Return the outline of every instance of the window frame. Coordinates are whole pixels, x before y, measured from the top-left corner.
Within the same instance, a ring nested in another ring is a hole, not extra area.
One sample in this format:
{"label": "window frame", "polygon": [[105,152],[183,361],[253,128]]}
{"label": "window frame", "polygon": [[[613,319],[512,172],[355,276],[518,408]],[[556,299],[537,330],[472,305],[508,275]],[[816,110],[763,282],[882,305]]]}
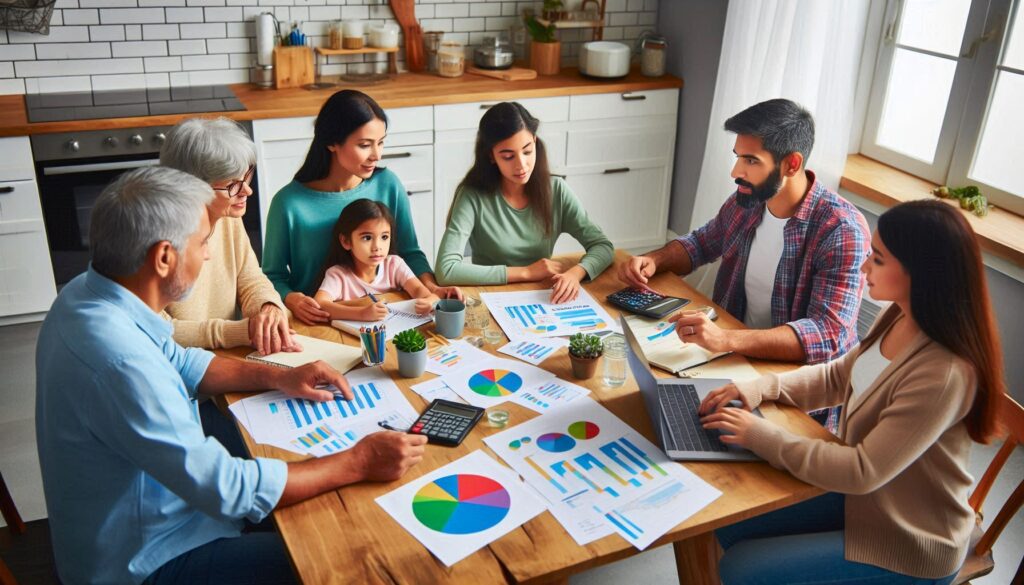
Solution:
{"label": "window frame", "polygon": [[1023,0],[973,0],[967,18],[944,116],[932,162],[927,162],[878,144],[878,134],[894,58],[897,48],[951,60],[950,56],[919,48],[900,45],[897,42],[905,4],[905,0],[887,0],[882,27],[860,149],[862,154],[934,183],[958,186],[969,184],[978,185],[994,204],[1024,216],[1024,197],[1003,191],[977,180],[968,178],[994,92],[997,68],[1009,69],[1013,74],[1019,71],[999,65],[1015,10],[1022,10]]}

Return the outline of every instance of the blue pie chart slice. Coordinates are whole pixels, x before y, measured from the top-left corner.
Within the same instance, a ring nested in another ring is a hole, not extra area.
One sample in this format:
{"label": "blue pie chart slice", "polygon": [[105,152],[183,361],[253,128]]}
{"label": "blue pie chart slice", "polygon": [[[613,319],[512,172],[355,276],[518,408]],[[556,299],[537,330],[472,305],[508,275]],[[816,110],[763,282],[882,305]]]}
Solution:
{"label": "blue pie chart slice", "polygon": [[576,441],[568,435],[560,433],[547,433],[537,438],[537,446],[541,449],[548,452],[557,453],[568,451],[575,447]]}

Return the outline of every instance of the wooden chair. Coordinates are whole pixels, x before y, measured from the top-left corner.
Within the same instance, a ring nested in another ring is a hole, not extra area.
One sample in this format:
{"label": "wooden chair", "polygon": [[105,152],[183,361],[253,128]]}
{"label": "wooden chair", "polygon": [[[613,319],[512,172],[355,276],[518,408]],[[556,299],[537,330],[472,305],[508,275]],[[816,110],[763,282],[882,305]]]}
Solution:
{"label": "wooden chair", "polygon": [[[59,583],[55,570],[50,539],[48,522],[44,520],[32,522],[26,525],[17,510],[1,473],[0,476],[0,513],[7,525],[6,529],[0,528],[0,552],[9,555],[15,570],[26,581],[43,584]],[[17,581],[11,569],[0,555],[0,585],[16,585]]]}
{"label": "wooden chair", "polygon": [[[1007,395],[1004,395],[999,414],[1000,421],[1007,433],[1006,441],[986,470],[969,499],[969,503],[976,513],[976,526],[973,532],[967,558],[953,583],[959,585],[990,573],[994,567],[992,547],[1010,520],[1020,509],[1024,501],[1024,480],[1022,480],[1000,510],[987,530],[982,530],[983,504],[999,473],[1015,448],[1024,442],[1024,408]],[[1012,581],[1012,585],[1024,585],[1024,558],[1023,558]]]}

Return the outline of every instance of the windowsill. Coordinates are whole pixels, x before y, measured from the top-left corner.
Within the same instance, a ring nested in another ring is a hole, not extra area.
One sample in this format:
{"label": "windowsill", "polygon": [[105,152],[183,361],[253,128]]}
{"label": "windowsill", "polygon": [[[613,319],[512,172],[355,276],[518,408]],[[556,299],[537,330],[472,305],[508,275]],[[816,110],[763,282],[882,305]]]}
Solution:
{"label": "windowsill", "polygon": [[[861,155],[854,154],[849,157],[839,187],[887,208],[906,201],[922,199],[937,199],[931,192],[937,185]],[[1020,268],[1024,268],[1024,217],[996,207],[984,218],[979,218],[972,213],[961,210],[978,236],[984,251],[1010,262]],[[945,200],[951,205],[958,205],[955,201]]]}

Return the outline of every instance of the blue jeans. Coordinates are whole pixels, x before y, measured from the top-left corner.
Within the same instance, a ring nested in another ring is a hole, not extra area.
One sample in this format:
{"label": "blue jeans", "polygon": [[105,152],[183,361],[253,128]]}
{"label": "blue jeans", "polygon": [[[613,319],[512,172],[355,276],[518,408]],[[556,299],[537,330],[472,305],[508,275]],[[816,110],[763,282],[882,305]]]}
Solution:
{"label": "blue jeans", "polygon": [[187,584],[192,585],[292,585],[299,582],[294,574],[282,540],[278,534],[270,532],[248,533],[235,538],[224,538],[213,541],[170,560],[146,579],[145,585]]}
{"label": "blue jeans", "polygon": [[723,585],[839,584],[850,585],[948,585],[956,574],[940,579],[927,579],[904,575],[871,565],[846,560],[844,556],[844,498],[843,494],[829,493],[810,500],[717,530],[716,535],[725,552],[719,566]]}

